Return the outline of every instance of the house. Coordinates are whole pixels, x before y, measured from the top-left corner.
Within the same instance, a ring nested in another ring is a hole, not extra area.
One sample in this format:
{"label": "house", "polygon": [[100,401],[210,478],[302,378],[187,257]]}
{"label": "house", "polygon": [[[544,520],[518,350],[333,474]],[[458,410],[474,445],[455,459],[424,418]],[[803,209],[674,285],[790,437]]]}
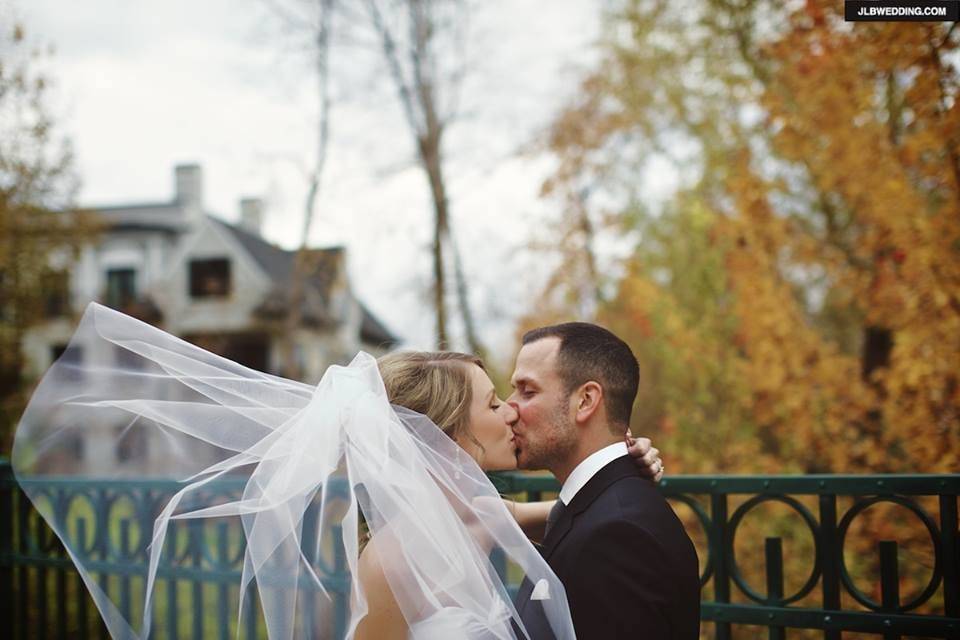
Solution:
{"label": "house", "polygon": [[[347,275],[345,250],[341,247],[314,249],[299,254],[278,247],[262,238],[263,206],[259,199],[240,200],[240,224],[231,224],[209,214],[204,208],[202,168],[194,164],[175,167],[175,197],[170,201],[93,208],[105,228],[95,245],[86,247],[76,263],[66,265],[68,297],[64,304],[50,306],[58,313],[26,334],[23,345],[29,374],[39,376],[64,350],[75,328],[76,319],[90,301],[97,301],[145,321],[208,350],[259,370],[316,384],[329,365],[346,363],[361,349],[377,356],[393,348],[399,341],[355,296]],[[149,444],[115,444],[115,454],[136,464],[138,458],[149,457]],[[104,447],[78,441],[78,461],[93,449],[106,456]],[[304,276],[300,293],[292,292],[297,261]],[[293,322],[288,312],[295,295],[300,304]],[[104,444],[112,438],[104,433]]]}

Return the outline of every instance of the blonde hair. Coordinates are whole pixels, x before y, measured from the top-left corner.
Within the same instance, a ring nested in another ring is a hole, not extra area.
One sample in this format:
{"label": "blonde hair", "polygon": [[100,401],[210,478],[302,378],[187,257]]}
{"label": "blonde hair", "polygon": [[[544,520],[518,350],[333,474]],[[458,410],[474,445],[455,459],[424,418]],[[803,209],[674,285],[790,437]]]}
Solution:
{"label": "blonde hair", "polygon": [[[473,398],[469,365],[475,365],[486,371],[480,358],[468,354],[446,351],[433,352],[413,351],[399,351],[380,357],[377,362],[390,402],[426,416],[453,440],[459,443],[465,437],[478,446],[482,456],[484,449],[480,442],[474,437],[469,428],[470,408]],[[362,553],[371,537],[365,518],[360,524],[359,547]]]}
{"label": "blonde hair", "polygon": [[390,402],[425,415],[452,439],[459,442],[465,437],[482,448],[469,429],[470,407],[473,399],[469,365],[475,365],[485,370],[483,363],[478,357],[462,353],[446,351],[431,352],[415,351],[402,351],[385,355],[377,360]]}

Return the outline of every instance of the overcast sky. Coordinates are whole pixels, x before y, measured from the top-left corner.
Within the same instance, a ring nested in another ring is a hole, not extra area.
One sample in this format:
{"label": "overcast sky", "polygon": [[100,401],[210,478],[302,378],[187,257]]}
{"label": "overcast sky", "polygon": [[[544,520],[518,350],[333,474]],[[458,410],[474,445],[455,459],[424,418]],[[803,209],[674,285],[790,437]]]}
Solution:
{"label": "overcast sky", "polygon": [[[236,220],[238,198],[259,195],[268,202],[265,237],[288,248],[297,243],[306,184],[302,170],[311,157],[316,112],[315,81],[293,42],[280,36],[260,0],[84,0],[20,0],[14,4],[31,34],[57,48],[50,69],[57,83],[55,107],[64,130],[74,141],[82,184],[81,205],[170,200],[173,194],[173,166],[192,161],[203,166],[207,209],[227,220]],[[491,0],[480,3],[472,18],[468,52],[472,64],[461,102],[464,116],[450,131],[448,175],[455,233],[463,251],[484,339],[499,351],[510,350],[513,322],[543,280],[542,258],[523,249],[555,207],[536,196],[551,159],[519,155],[575,90],[582,70],[591,64],[599,26],[598,3],[572,0]],[[412,160],[414,153],[391,87],[370,80],[377,77],[359,51],[336,50],[332,141],[319,212],[310,241],[316,246],[343,244],[348,248],[352,281],[362,300],[411,347],[432,347],[433,316],[428,307],[430,203],[424,177]]]}

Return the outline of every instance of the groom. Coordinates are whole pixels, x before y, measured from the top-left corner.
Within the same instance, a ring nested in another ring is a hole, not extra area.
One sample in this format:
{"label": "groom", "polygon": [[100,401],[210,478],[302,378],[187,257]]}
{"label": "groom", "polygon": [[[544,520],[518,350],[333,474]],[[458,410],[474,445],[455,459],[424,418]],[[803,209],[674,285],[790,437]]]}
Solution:
{"label": "groom", "polygon": [[[699,634],[699,573],[696,552],[679,519],[652,483],[643,478],[629,456],[624,442],[639,381],[638,363],[628,346],[608,330],[589,323],[567,323],[536,329],[525,334],[511,381],[515,391],[508,400],[519,416],[513,427],[520,469],[549,469],[562,485],[559,502],[551,513],[543,543],[543,555],[564,585],[578,639],[634,638],[696,640]],[[518,611],[532,639],[553,637],[536,599],[530,597],[532,585],[526,581],[518,594]]]}

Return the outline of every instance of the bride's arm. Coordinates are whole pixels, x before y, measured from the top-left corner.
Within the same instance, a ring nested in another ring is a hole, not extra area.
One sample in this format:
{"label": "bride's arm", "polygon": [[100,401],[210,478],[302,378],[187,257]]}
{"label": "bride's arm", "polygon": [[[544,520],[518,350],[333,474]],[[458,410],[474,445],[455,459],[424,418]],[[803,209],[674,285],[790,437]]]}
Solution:
{"label": "bride's arm", "polygon": [[556,500],[533,502],[520,502],[504,499],[508,509],[515,519],[526,536],[532,540],[539,541],[543,539],[547,517]]}

